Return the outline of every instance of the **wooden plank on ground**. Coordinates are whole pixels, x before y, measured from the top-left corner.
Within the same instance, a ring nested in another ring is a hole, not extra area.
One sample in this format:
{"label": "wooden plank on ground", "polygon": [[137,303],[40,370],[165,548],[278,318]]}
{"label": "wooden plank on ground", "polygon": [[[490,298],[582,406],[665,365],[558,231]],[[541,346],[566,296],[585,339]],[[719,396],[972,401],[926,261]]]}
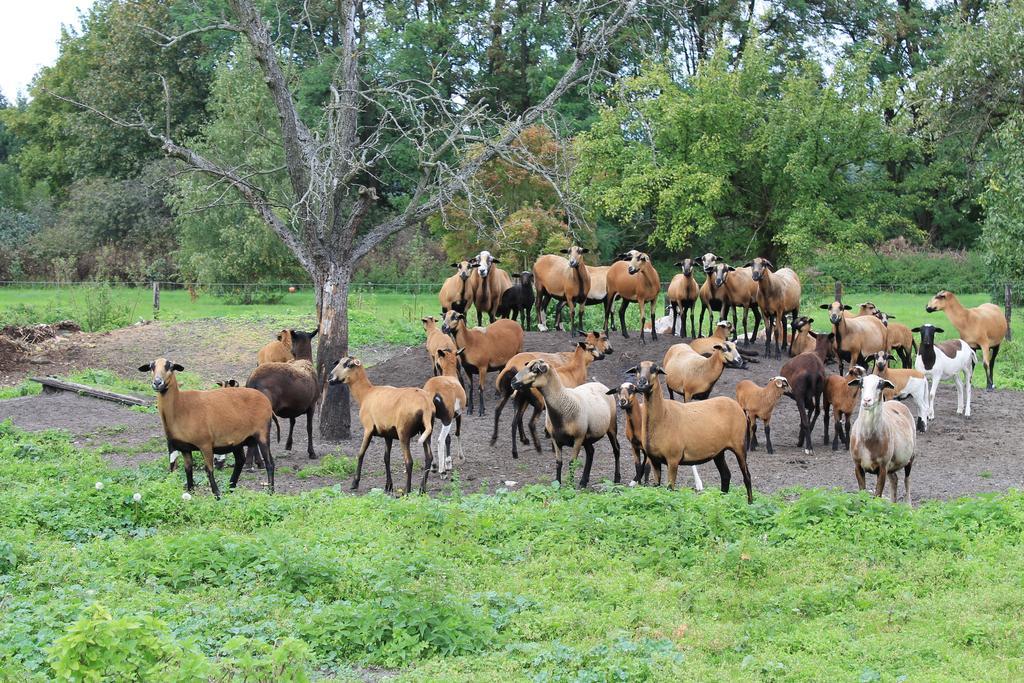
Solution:
{"label": "wooden plank on ground", "polygon": [[135,396],[122,394],[77,383],[60,380],[50,377],[32,377],[31,380],[40,383],[43,387],[44,393],[71,392],[128,405],[145,406],[151,406],[153,401]]}

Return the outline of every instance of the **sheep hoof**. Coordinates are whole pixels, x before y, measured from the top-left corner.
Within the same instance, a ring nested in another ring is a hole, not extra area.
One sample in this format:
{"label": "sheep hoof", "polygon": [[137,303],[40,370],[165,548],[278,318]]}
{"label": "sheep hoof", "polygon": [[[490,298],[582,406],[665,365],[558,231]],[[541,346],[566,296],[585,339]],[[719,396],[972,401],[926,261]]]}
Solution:
{"label": "sheep hoof", "polygon": [[314,460],[318,459],[318,455],[315,452],[311,451],[308,453],[308,457],[310,460]]}
{"label": "sheep hoof", "polygon": [[807,455],[813,455],[813,451],[805,448],[804,450],[804,454]]}

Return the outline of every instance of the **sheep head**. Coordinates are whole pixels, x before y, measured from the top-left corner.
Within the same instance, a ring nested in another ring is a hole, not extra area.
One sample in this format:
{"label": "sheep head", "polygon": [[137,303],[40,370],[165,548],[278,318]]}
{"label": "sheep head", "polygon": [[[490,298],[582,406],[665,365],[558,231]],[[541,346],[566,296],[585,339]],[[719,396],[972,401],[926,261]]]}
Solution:
{"label": "sheep head", "polygon": [[550,372],[550,368],[549,364],[542,360],[534,360],[529,363],[513,377],[511,385],[514,390],[519,390],[533,386],[540,387],[546,384]]}
{"label": "sheep head", "polygon": [[457,275],[464,281],[470,277],[472,269],[477,268],[479,264],[474,261],[464,259],[460,261],[452,263],[450,266],[457,269]]}
{"label": "sheep head", "polygon": [[183,366],[163,358],[158,358],[148,364],[142,365],[137,368],[141,372],[151,372],[153,377],[152,382],[152,386],[154,390],[161,394],[165,394],[171,386],[176,384],[175,372],[184,370]]}
{"label": "sheep head", "polygon": [[714,284],[717,287],[723,287],[729,273],[735,271],[735,268],[719,261],[713,268]]}
{"label": "sheep head", "polygon": [[757,257],[746,266],[751,267],[752,279],[756,282],[761,280],[765,272],[769,272],[774,269],[774,265],[767,259],[760,257]]}
{"label": "sheep head", "polygon": [[801,316],[792,322],[792,329],[795,334],[803,330],[805,327],[809,329],[810,326],[813,322],[813,318],[809,318],[805,316]]}
{"label": "sheep head", "polygon": [[867,301],[859,305],[858,315],[873,315],[877,316],[880,312],[876,305],[869,301]]}
{"label": "sheep head", "polygon": [[442,324],[442,332],[446,334],[454,335],[459,328],[465,326],[465,316],[457,311],[449,310],[445,315]]}
{"label": "sheep head", "polygon": [[887,389],[895,389],[895,385],[890,381],[877,375],[866,375],[852,380],[848,382],[848,386],[861,388],[861,399],[862,409],[867,410],[871,410],[883,403],[883,392]]}
{"label": "sheep head", "polygon": [[630,259],[629,260],[628,273],[634,275],[640,272],[644,266],[644,264],[650,261],[650,258],[648,254],[634,250]]}
{"label": "sheep head", "polygon": [[949,298],[953,296],[953,294],[946,290],[940,290],[930,301],[926,307],[926,312],[931,313],[937,311],[945,310]]}
{"label": "sheep head", "polygon": [[587,332],[586,337],[586,342],[592,346],[604,356],[610,355],[614,352],[607,335],[602,332],[596,331]]}
{"label": "sheep head", "polygon": [[351,356],[347,356],[335,362],[331,369],[329,377],[328,384],[335,385],[350,382],[353,376],[362,368],[362,364],[360,360]]}
{"label": "sheep head", "polygon": [[215,384],[217,387],[224,388],[232,388],[239,387],[237,380],[233,379],[229,379],[224,381],[216,381]]}
{"label": "sheep head", "polygon": [[911,330],[914,333],[920,333],[922,346],[930,345],[934,345],[936,333],[944,333],[944,329],[935,326],[931,324],[926,324],[919,327],[916,327]]}
{"label": "sheep head", "polygon": [[709,252],[701,256],[695,257],[695,261],[698,263],[703,271],[708,274],[712,271],[719,260],[719,257],[713,253]]}
{"label": "sheep head", "polygon": [[619,387],[610,389],[605,393],[616,397],[616,403],[619,408],[626,412],[631,411],[637,399],[638,388],[633,382],[624,382]]}
{"label": "sheep head", "polygon": [[569,266],[572,268],[578,268],[579,264],[582,263],[583,255],[589,253],[589,249],[581,247],[577,245],[574,245],[567,249],[561,249],[560,253],[568,255]]}
{"label": "sheep head", "polygon": [[489,251],[482,250],[475,259],[480,277],[486,279],[488,276],[494,263],[500,263],[500,259],[494,257]]}
{"label": "sheep head", "polygon": [[851,309],[850,305],[844,305],[838,300],[828,304],[821,304],[820,308],[828,311],[830,322],[834,325],[839,324],[844,318],[843,312]]}

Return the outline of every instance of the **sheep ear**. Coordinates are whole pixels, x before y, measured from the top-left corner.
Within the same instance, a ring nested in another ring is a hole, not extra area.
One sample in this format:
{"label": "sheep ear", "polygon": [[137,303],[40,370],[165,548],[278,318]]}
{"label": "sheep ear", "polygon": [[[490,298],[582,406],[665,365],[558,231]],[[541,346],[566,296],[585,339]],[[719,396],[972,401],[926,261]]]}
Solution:
{"label": "sheep ear", "polygon": [[439,357],[443,357],[448,353],[448,349],[438,349],[436,352],[438,356]]}
{"label": "sheep ear", "polygon": [[463,348],[458,348],[456,352],[456,355],[460,356],[464,356],[465,348],[466,347],[461,347]]}
{"label": "sheep ear", "polygon": [[652,371],[657,374],[663,375],[667,374],[665,370],[659,365],[656,365],[652,367]]}
{"label": "sheep ear", "polygon": [[318,325],[310,335],[309,334],[310,338],[317,336],[319,332],[320,327],[318,323]]}
{"label": "sheep ear", "polygon": [[493,257],[491,259],[492,264],[493,263],[501,263],[501,261],[499,258]]}
{"label": "sheep ear", "polygon": [[171,367],[172,372],[173,371],[184,371],[185,368],[181,365],[177,363],[173,363]]}
{"label": "sheep ear", "polygon": [[843,310],[852,310],[852,307],[848,305],[843,305]]}
{"label": "sheep ear", "polygon": [[330,367],[330,370],[332,370],[336,367],[338,366],[338,365],[341,361],[341,359],[338,359],[333,362]]}
{"label": "sheep ear", "polygon": [[579,341],[575,343],[578,348],[586,348],[588,344],[584,341]]}
{"label": "sheep ear", "polygon": [[450,267],[455,268],[459,268],[460,264],[459,262],[455,262],[451,264],[450,263]]}
{"label": "sheep ear", "polygon": [[732,266],[729,266],[728,269],[729,272],[732,272],[736,270],[736,268]]}
{"label": "sheep ear", "polygon": [[891,314],[885,314],[888,319],[896,319],[896,316]]}
{"label": "sheep ear", "polygon": [[861,387],[862,385],[862,379],[858,377],[848,382],[848,386],[853,387]]}
{"label": "sheep ear", "polygon": [[916,328],[912,328],[911,331],[913,333],[918,333],[921,331],[921,327],[914,327]]}
{"label": "sheep ear", "polygon": [[683,262],[682,261],[678,261],[673,264],[673,265],[680,268],[683,266]]}
{"label": "sheep ear", "polygon": [[634,366],[624,371],[625,374],[638,374],[639,372],[638,366]]}
{"label": "sheep ear", "polygon": [[587,254],[585,253],[590,253],[590,249],[588,248],[583,248],[582,250],[581,248],[581,253]]}
{"label": "sheep ear", "polygon": [[814,319],[812,318],[808,318],[806,321],[807,324],[813,323],[814,321]]}
{"label": "sheep ear", "polygon": [[226,383],[222,381],[216,381],[215,384],[215,386],[220,387],[225,387],[226,385]]}
{"label": "sheep ear", "polygon": [[753,262],[751,261],[752,262],[748,262],[742,267],[751,267],[753,266]]}
{"label": "sheep ear", "polygon": [[559,253],[566,254],[568,254],[570,250],[566,249],[561,249],[560,248]]}
{"label": "sheep ear", "polygon": [[939,333],[943,333],[945,332],[944,329],[936,327],[935,330],[935,332]]}
{"label": "sheep ear", "polygon": [[148,364],[142,365],[137,368],[141,372],[148,372],[153,370],[153,365],[154,364],[150,363]]}
{"label": "sheep ear", "polygon": [[822,304],[818,307],[824,310],[828,310],[830,307],[830,305],[826,304]]}
{"label": "sheep ear", "polygon": [[613,389],[609,389],[606,393],[606,395],[614,395],[618,393],[618,388],[611,388]]}
{"label": "sheep ear", "polygon": [[765,266],[769,268],[774,270],[775,266],[774,268],[774,264],[766,259],[763,262]]}
{"label": "sheep ear", "polygon": [[894,389],[896,388],[894,383],[887,379],[883,379],[880,383],[883,388]]}
{"label": "sheep ear", "polygon": [[[706,358],[710,358],[714,355],[713,354],[709,352],[705,352],[701,354],[699,354]],[[722,347],[717,346],[713,348],[718,348],[720,349]]]}

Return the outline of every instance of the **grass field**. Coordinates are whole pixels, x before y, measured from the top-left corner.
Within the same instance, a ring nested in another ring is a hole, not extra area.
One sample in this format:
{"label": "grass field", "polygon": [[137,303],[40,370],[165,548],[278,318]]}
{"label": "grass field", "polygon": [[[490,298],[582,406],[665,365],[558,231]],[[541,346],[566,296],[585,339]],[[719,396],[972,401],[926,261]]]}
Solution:
{"label": "grass field", "polygon": [[[67,318],[83,321],[85,329],[103,331],[153,317],[151,291],[139,288],[83,287],[24,289],[0,288],[0,325],[55,321]],[[353,347],[387,344],[416,345],[422,341],[421,318],[426,315],[440,315],[434,293],[370,293],[355,291],[350,298],[350,342]],[[305,291],[285,295],[280,303],[243,305],[227,303],[221,298],[206,294],[193,301],[185,290],[167,290],[162,293],[159,320],[166,323],[203,318],[235,319],[266,323],[269,328],[291,326],[309,328],[315,324],[313,293]],[[939,338],[952,338],[958,335],[943,313],[926,314],[924,308],[931,296],[924,294],[903,294],[850,291],[843,296],[852,305],[869,300],[910,328],[928,321],[946,330]],[[1012,321],[1016,342],[1006,342],[1000,351],[997,367],[997,387],[1024,390],[1024,318],[1018,316]],[[817,307],[826,300],[806,299],[801,310],[815,319],[814,328],[822,332],[830,330],[826,313]],[[599,329],[604,323],[600,307],[589,307],[586,316],[587,329]],[[965,306],[975,306],[988,300],[984,294],[968,294],[960,297]],[[633,304],[626,313],[630,330],[637,330],[639,313]],[[984,372],[979,369],[975,378],[975,386],[984,387]],[[660,300],[656,310],[662,315],[663,305]]]}
{"label": "grass field", "polygon": [[60,433],[20,433],[0,424],[0,482],[6,494],[0,524],[0,680],[352,680],[382,668],[398,680],[593,681],[620,680],[1020,680],[1024,673],[1024,590],[1024,494],[1013,492],[908,508],[867,497],[813,490],[758,497],[748,507],[742,494],[622,488],[598,494],[543,486],[491,496],[463,494],[456,483],[445,497],[347,496],[332,488],[292,497],[238,491],[217,502],[204,493],[183,501],[180,473],[168,474],[162,461],[131,470],[109,468],[95,452],[77,450]]}

